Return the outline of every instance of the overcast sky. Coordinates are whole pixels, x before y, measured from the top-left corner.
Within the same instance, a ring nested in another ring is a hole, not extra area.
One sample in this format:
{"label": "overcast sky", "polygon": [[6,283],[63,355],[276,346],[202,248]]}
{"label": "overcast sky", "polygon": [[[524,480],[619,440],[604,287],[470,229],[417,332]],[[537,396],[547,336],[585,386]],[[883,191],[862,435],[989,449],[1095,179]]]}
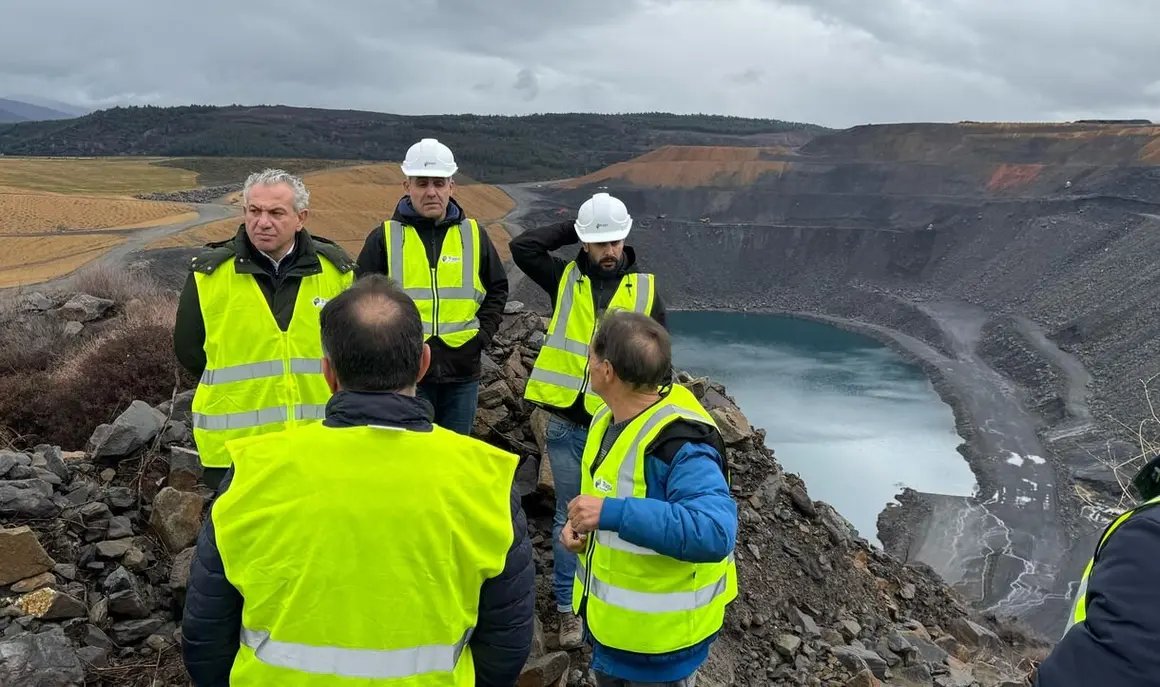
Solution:
{"label": "overcast sky", "polygon": [[0,96],[33,95],[99,108],[116,104],[273,103],[417,114],[458,113],[521,114],[550,111],[624,112],[637,111],[703,112],[807,121],[835,127],[894,121],[1051,120],[1090,117],[1160,117],[1160,2],[1153,0],[336,0],[4,0],[0,28]]}

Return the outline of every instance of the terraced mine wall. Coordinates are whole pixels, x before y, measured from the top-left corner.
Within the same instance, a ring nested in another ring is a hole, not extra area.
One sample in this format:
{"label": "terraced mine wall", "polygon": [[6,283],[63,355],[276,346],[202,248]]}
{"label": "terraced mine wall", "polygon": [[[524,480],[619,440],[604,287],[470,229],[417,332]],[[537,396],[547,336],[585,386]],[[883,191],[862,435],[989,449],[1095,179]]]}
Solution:
{"label": "terraced mine wall", "polygon": [[[1142,382],[1160,371],[1160,280],[1154,265],[1160,252],[1160,170],[1150,165],[1160,149],[1155,127],[1055,126],[1009,130],[966,126],[899,126],[858,128],[817,138],[798,151],[763,153],[763,160],[784,162],[742,187],[717,169],[700,185],[691,185],[687,166],[677,180],[666,179],[666,163],[655,163],[652,177],[635,168],[631,182],[615,177],[544,188],[524,224],[558,221],[557,208],[573,210],[599,187],[625,200],[637,220],[632,239],[642,269],[657,273],[665,299],[675,308],[769,310],[823,319],[879,337],[927,369],[941,395],[955,409],[963,452],[980,482],[977,499],[952,499],[909,492],[880,518],[880,536],[892,553],[929,563],[983,608],[1019,616],[1050,636],[1061,631],[1070,593],[1111,506],[1122,505],[1124,471],[1110,469],[1141,451],[1130,430],[1151,414]],[[515,296],[544,309],[547,300],[525,281]]]}

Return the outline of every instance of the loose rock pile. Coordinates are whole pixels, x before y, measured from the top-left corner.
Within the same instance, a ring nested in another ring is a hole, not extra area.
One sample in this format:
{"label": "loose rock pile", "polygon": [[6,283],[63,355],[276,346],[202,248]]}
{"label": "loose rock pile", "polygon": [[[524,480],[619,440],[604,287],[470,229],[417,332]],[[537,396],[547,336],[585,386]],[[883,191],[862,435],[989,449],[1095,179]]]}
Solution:
{"label": "loose rock pile", "polygon": [[135,198],[146,200],[192,203],[206,203],[211,202],[228,194],[241,190],[244,185],[240,183],[215,186],[161,193],[136,194]]}
{"label": "loose rock pile", "polygon": [[[41,444],[25,451],[0,451],[0,685],[44,687],[71,685],[189,685],[180,661],[180,619],[194,543],[213,494],[203,483],[189,428],[192,389],[156,407],[135,401],[113,421],[98,428],[82,451]],[[698,685],[917,685],[1007,687],[1023,686],[1033,664],[1022,658],[1027,648],[993,620],[974,616],[963,601],[923,566],[907,566],[868,545],[830,505],[812,500],[798,477],[784,473],[764,443],[764,431],[752,428],[722,386],[680,372],[676,378],[698,396],[720,425],[727,443],[741,522],[736,551],[741,589]],[[552,481],[544,450],[547,415],[522,400],[525,382],[544,335],[544,318],[511,302],[500,332],[485,355],[475,435],[523,456],[518,478],[532,529],[538,575],[537,634],[533,653],[518,684],[522,687],[586,685],[589,650],[560,651],[555,641],[558,619],[550,593]]]}

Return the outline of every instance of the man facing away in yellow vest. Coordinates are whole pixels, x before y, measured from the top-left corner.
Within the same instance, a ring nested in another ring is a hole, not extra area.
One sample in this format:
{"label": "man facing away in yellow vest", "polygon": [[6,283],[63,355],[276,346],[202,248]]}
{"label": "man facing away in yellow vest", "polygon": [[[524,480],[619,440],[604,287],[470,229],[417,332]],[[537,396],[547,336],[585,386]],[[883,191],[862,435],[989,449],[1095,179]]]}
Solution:
{"label": "man facing away in yellow vest", "polygon": [[1159,454],[1137,474],[1132,483],[1140,503],[1113,520],[1102,532],[1095,551],[1076,589],[1064,636],[1038,668],[1034,686],[1039,687],[1130,687],[1160,684],[1160,593],[1156,590],[1160,579],[1160,458]]}
{"label": "man facing away in yellow vest", "polygon": [[333,392],[323,421],[277,433],[229,441],[226,447],[233,461],[200,535],[190,577],[183,620],[183,659],[196,687],[283,687],[336,685],[513,686],[531,650],[534,604],[534,565],[526,521],[513,480],[519,457],[431,423],[415,388],[431,361],[418,308],[389,278],[371,274],[329,302],[320,314],[324,378]]}
{"label": "man facing away in yellow vest", "polygon": [[660,686],[692,687],[724,620],[725,607],[737,596],[737,574],[733,553],[738,526],[737,506],[731,494],[724,443],[714,421],[688,389],[671,383],[671,344],[665,328],[641,313],[618,311],[606,315],[592,343],[588,362],[592,389],[608,404],[595,415],[583,453],[581,494],[569,504],[569,519],[560,535],[561,543],[580,556],[575,575],[572,608],[584,621],[593,651],[592,667],[598,687]]}
{"label": "man facing away in yellow vest", "polygon": [[424,139],[410,147],[402,164],[404,196],[397,203],[392,218],[372,228],[358,257],[359,274],[384,274],[396,279],[417,304],[423,319],[425,333],[432,352],[431,368],[418,388],[418,394],[433,406],[435,423],[466,435],[472,431],[477,403],[482,354],[501,324],[509,289],[504,266],[484,227],[469,217],[453,197],[456,186],[453,176],[459,170],[451,150],[436,139]]}
{"label": "man facing away in yellow vest", "polygon": [[[597,193],[580,206],[576,219],[526,231],[509,243],[513,261],[529,279],[545,290],[552,303],[553,313],[545,340],[526,385],[524,398],[550,412],[546,433],[546,448],[552,471],[556,501],[553,543],[553,590],[560,617],[559,642],[562,648],[576,648],[582,644],[582,628],[571,610],[572,581],[577,559],[558,540],[567,517],[568,504],[580,492],[580,462],[592,416],[602,401],[591,391],[587,374],[587,348],[600,318],[611,306],[648,314],[663,326],[666,314],[652,274],[638,272],[634,249],[625,243],[634,223],[623,202],[607,193]],[[580,242],[575,258],[570,260],[554,256],[552,252]]]}
{"label": "man facing away in yellow vest", "polygon": [[233,238],[211,243],[194,258],[178,304],[174,333],[175,357],[193,375],[200,378],[192,404],[193,434],[204,470],[203,482],[215,488],[230,464],[223,444],[230,439],[276,431],[298,424],[319,421],[331,393],[320,371],[319,312],[324,303],[351,285],[356,265],[347,253],[332,241],[309,233],[304,226],[309,213],[309,192],[301,179],[277,168],[251,174],[242,188],[244,219]]}

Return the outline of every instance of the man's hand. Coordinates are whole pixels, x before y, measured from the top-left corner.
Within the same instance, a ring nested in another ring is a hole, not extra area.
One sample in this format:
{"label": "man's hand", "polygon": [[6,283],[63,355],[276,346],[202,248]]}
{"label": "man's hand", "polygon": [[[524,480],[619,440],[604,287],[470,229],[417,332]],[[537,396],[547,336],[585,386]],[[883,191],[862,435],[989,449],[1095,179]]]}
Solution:
{"label": "man's hand", "polygon": [[566,522],[560,534],[560,541],[569,552],[579,554],[585,549],[587,542],[587,535],[581,535],[576,533],[572,528],[570,522]]}
{"label": "man's hand", "polygon": [[575,531],[582,534],[594,531],[598,528],[601,510],[603,503],[603,498],[589,495],[579,495],[570,502],[568,514],[569,522]]}

